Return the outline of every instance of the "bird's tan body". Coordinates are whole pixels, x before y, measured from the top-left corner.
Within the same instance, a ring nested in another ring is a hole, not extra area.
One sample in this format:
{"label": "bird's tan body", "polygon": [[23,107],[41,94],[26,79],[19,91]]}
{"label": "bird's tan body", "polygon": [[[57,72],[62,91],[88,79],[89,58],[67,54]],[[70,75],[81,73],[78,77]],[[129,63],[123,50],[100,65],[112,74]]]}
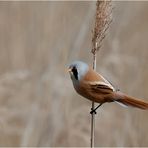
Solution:
{"label": "bird's tan body", "polygon": [[105,91],[109,93],[105,93],[101,92],[101,89],[99,94],[99,90],[98,92],[95,92],[95,89],[93,93],[92,90],[91,86],[94,86],[98,84],[99,81],[101,85],[102,82],[102,84],[105,83],[105,82],[101,75],[100,75],[96,73],[94,73],[94,72],[91,68],[89,72],[89,73],[85,75],[85,76],[78,86],[78,87],[75,88],[78,93],[84,97],[92,101],[94,101],[98,103],[110,102],[114,101],[109,99],[107,101],[107,97],[109,97],[113,91],[112,92],[112,88],[111,90],[107,90]]}
{"label": "bird's tan body", "polygon": [[[119,91],[116,91],[116,90],[104,77],[97,73],[91,68],[89,66],[89,68],[85,74],[80,80],[73,80],[73,84],[75,89],[79,94],[88,99],[95,102],[103,104],[103,103],[108,102],[117,102],[124,105],[129,106],[136,107],[142,109],[148,109],[148,103],[140,99],[137,99],[133,97],[128,96]],[[81,68],[80,66],[79,68]]]}

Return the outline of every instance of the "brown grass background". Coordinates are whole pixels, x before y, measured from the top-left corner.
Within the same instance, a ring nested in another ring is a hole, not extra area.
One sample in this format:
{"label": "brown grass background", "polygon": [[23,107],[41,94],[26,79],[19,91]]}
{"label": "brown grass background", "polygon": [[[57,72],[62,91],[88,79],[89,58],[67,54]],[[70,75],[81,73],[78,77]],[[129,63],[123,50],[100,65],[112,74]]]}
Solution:
{"label": "brown grass background", "polygon": [[[91,102],[81,97],[75,93],[69,75],[66,71],[68,64],[78,58],[92,65],[92,56],[90,52],[91,46],[91,30],[93,25],[95,10],[95,2],[70,2],[0,2],[0,146],[90,146],[90,114]],[[130,95],[148,100],[148,2],[114,2],[113,20],[101,50],[98,54],[97,59],[97,70],[102,74],[109,79],[124,92]],[[96,117],[95,142],[95,146],[148,146],[148,112],[130,108],[124,108],[114,103],[110,104],[106,104],[98,110]]]}

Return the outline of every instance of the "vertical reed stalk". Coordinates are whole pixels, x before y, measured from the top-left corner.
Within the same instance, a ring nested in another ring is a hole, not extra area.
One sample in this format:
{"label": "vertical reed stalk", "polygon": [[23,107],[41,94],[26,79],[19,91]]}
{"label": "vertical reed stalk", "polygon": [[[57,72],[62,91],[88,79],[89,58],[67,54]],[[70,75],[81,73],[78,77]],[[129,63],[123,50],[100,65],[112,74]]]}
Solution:
{"label": "vertical reed stalk", "polygon": [[[95,130],[94,132],[95,126],[95,113],[94,111],[91,115],[91,148],[95,147],[94,146]],[[94,53],[93,56],[93,69],[96,70],[96,53]],[[92,101],[92,110],[96,109],[95,108],[95,103],[96,102]]]}
{"label": "vertical reed stalk", "polygon": [[[112,9],[111,0],[108,1],[104,0],[97,0],[96,4],[96,8],[95,23],[93,31],[92,42],[92,49],[91,51],[93,55],[93,68],[96,72],[96,61],[97,51],[99,51],[102,42],[105,37],[105,34],[110,25],[112,18],[111,20]],[[91,116],[91,148],[95,147],[94,146],[95,130],[95,112],[93,112]],[[92,102],[92,110],[96,109],[95,108],[95,104],[96,103]]]}

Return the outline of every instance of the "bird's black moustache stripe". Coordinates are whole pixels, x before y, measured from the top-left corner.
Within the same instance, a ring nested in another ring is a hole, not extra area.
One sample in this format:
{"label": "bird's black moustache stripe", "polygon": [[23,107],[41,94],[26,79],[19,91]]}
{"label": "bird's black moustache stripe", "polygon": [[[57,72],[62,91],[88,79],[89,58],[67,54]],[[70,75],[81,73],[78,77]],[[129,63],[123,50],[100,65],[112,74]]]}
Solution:
{"label": "bird's black moustache stripe", "polygon": [[78,79],[78,72],[76,68],[77,67],[73,67],[72,71],[74,76],[77,81]]}

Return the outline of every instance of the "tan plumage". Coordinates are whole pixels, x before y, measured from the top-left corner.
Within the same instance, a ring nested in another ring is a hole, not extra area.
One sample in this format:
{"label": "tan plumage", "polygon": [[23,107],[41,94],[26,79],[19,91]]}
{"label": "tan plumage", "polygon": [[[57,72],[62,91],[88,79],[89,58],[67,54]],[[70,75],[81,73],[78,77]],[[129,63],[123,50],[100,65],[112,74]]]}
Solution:
{"label": "tan plumage", "polygon": [[88,99],[96,102],[102,104],[106,102],[117,102],[124,105],[129,106],[136,107],[142,109],[148,109],[148,103],[142,100],[131,97],[124,94],[114,88],[111,83],[107,81],[104,77],[94,71],[94,70],[84,63],[79,61],[76,61],[70,65],[69,69],[72,81],[75,89],[79,94]]}
{"label": "tan plumage", "polygon": [[141,109],[147,110],[148,108],[148,103],[144,101],[143,100],[128,96],[124,94],[117,92],[119,93],[115,93],[115,98],[118,98],[117,102],[121,103],[125,105],[135,107]]}

